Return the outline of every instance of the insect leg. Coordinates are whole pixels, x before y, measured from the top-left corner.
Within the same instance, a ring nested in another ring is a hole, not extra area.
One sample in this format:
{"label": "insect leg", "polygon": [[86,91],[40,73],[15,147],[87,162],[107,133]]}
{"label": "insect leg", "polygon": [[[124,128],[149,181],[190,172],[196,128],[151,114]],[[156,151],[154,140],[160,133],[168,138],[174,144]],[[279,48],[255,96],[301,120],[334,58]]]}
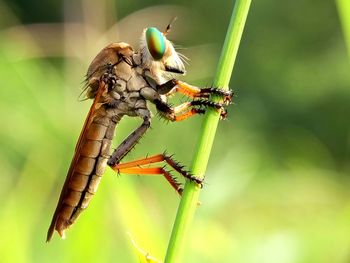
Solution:
{"label": "insect leg", "polygon": [[107,163],[110,166],[112,166],[119,163],[123,157],[125,157],[135,145],[141,138],[150,126],[150,117],[146,116],[145,116],[142,124],[133,132],[117,147],[111,156]]}
{"label": "insect leg", "polygon": [[148,175],[163,175],[164,177],[176,191],[181,197],[183,189],[183,188],[181,184],[177,181],[175,177],[174,177],[166,170],[162,167],[156,167],[148,168],[137,167],[133,168],[128,168],[118,169],[118,173],[129,174]]}
{"label": "insect leg", "polygon": [[[161,100],[154,100],[156,107],[161,116],[171,121],[175,121],[175,122],[184,120],[188,118],[197,114],[204,114],[207,107],[215,109],[219,111],[221,115],[221,119],[226,119],[227,113],[224,108],[224,104],[214,102],[207,100],[196,100],[188,102],[183,103],[175,107],[173,107],[167,103]],[[188,112],[183,112],[186,111]]]}
{"label": "insect leg", "polygon": [[223,100],[225,104],[229,104],[231,102],[233,94],[231,90],[225,90],[217,88],[199,88],[197,87],[181,81],[177,81],[177,92],[178,92],[193,98],[199,98],[197,97],[204,98],[209,98],[210,95],[217,95],[223,98]]}
{"label": "insect leg", "polygon": [[160,85],[157,85],[157,90],[159,94],[166,95],[164,94],[169,95],[177,91],[173,88],[177,85],[177,81],[176,79],[172,79]]}
{"label": "insect leg", "polygon": [[[164,153],[160,154],[145,158],[138,160],[120,164],[116,164],[110,167],[117,172],[121,172],[126,171],[129,173],[134,173],[134,169],[145,169],[143,174],[149,174],[146,172],[151,172],[153,168],[144,168],[141,166],[152,164],[154,163],[165,162],[185,178],[195,182],[200,185],[202,185],[202,179],[199,179],[191,174],[191,173],[185,170],[183,166],[172,158],[173,157],[166,154],[167,153]],[[162,167],[158,169],[162,169],[165,170]],[[149,169],[151,170],[146,170]],[[155,173],[150,173],[153,174]]]}
{"label": "insect leg", "polygon": [[209,87],[211,88],[200,88],[181,81],[175,79],[171,79],[163,84],[157,86],[157,90],[160,94],[169,95],[174,94],[172,93],[178,92],[192,98],[209,98],[211,94],[212,95],[217,95],[222,97],[225,104],[229,104],[231,102],[233,94],[231,90],[224,90],[217,88]]}
{"label": "insect leg", "polygon": [[142,159],[121,164],[117,164],[112,167],[112,169],[119,173],[130,174],[136,174],[149,175],[162,174],[174,189],[181,195],[183,189],[180,183],[178,183],[176,179],[167,171],[162,167],[144,168],[139,166],[165,161],[164,160],[164,155],[160,154],[150,157],[149,157]]}

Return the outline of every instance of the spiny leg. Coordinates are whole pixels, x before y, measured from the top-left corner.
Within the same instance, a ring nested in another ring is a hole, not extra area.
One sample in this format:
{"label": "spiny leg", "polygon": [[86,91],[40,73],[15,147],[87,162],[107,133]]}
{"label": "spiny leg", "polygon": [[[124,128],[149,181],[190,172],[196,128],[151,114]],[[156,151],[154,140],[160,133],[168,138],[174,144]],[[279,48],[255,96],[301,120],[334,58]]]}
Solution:
{"label": "spiny leg", "polygon": [[148,168],[137,167],[133,168],[126,168],[115,170],[119,173],[128,174],[149,175],[163,175],[164,177],[180,196],[182,195],[183,189],[182,185],[167,171],[162,167],[156,167]]}
{"label": "spiny leg", "polygon": [[181,185],[174,179],[169,172],[164,169],[164,167],[149,167],[145,168],[141,166],[153,164],[154,163],[159,163],[164,161],[176,171],[180,174],[185,178],[195,182],[202,187],[202,179],[199,179],[184,169],[184,167],[173,159],[172,156],[168,156],[166,153],[160,154],[138,160],[125,163],[112,165],[111,168],[115,171],[119,173],[136,174],[162,174],[180,195],[182,191]]}
{"label": "spiny leg", "polygon": [[169,95],[174,94],[172,93],[178,92],[192,98],[207,98],[207,99],[212,95],[217,95],[222,97],[225,104],[229,104],[230,103],[232,99],[233,93],[231,90],[224,90],[217,88],[209,87],[211,88],[200,88],[178,80],[174,79],[168,81],[163,84],[157,86],[157,89],[160,94]]}
{"label": "spiny leg", "polygon": [[150,118],[147,116],[145,116],[142,124],[124,140],[114,151],[107,163],[108,165],[112,166],[119,163],[125,155],[127,155],[130,151],[136,144],[144,134],[150,126]]}
{"label": "spiny leg", "polygon": [[177,81],[177,90],[178,92],[193,98],[209,98],[211,94],[212,95],[216,95],[222,97],[225,104],[229,104],[232,100],[232,98],[233,94],[231,90],[225,90],[217,88],[209,87],[211,88],[199,88],[197,87],[181,81]]}
{"label": "spiny leg", "polygon": [[164,161],[180,174],[187,179],[194,181],[198,184],[202,184],[202,180],[197,178],[194,176],[189,172],[185,170],[183,165],[173,159],[173,157],[166,154],[167,153],[163,153],[141,159],[133,161],[120,164],[113,165],[111,169],[122,169],[135,167],[139,167],[145,165],[162,162]]}
{"label": "spiny leg", "polygon": [[224,107],[225,105],[207,100],[195,100],[188,102],[183,103],[175,107],[173,107],[169,104],[159,99],[153,101],[157,109],[161,116],[171,121],[175,121],[175,122],[184,120],[188,118],[197,114],[205,114],[205,108],[208,107],[215,109],[219,111],[221,115],[221,119],[226,119],[227,113]]}

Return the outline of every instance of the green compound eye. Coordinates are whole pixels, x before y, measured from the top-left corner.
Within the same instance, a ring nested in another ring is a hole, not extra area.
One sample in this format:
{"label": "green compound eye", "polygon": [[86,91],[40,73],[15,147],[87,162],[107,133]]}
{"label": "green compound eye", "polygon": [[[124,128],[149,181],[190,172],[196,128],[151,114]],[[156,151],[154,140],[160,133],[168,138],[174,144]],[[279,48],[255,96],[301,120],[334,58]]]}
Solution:
{"label": "green compound eye", "polygon": [[165,52],[165,42],[164,37],[160,31],[157,28],[153,27],[149,27],[146,31],[146,37],[147,45],[148,49],[152,56],[155,60],[160,60],[163,56]]}

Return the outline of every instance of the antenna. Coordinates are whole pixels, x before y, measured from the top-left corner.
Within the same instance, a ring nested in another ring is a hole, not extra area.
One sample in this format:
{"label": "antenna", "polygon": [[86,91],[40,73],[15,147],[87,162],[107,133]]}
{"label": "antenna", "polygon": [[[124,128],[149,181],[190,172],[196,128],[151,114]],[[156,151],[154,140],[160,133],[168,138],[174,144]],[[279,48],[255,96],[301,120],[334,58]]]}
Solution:
{"label": "antenna", "polygon": [[177,19],[176,15],[175,17],[173,17],[167,26],[165,30],[165,32],[163,32],[164,37],[165,36],[170,32],[172,25]]}

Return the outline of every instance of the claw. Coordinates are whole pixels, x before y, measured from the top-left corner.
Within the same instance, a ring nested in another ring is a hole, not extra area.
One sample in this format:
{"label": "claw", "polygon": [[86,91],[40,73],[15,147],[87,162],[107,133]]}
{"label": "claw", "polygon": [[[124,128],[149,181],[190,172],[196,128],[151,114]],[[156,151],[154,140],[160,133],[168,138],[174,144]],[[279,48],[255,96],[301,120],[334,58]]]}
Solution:
{"label": "claw", "polygon": [[232,102],[232,98],[234,93],[233,92],[232,90],[226,90],[218,89],[214,89],[216,90],[212,93],[222,96],[223,104],[227,106],[228,105]]}
{"label": "claw", "polygon": [[183,193],[183,187],[179,187],[178,192],[181,197]]}
{"label": "claw", "polygon": [[204,179],[203,178],[199,178],[191,174],[191,177],[190,175],[189,179],[194,182],[200,186],[200,188],[203,188],[203,183]]}
{"label": "claw", "polygon": [[191,102],[191,106],[202,106],[215,108],[215,109],[219,110],[225,106],[221,103],[214,102],[209,100],[194,100],[192,101]]}
{"label": "claw", "polygon": [[220,120],[226,120],[228,114],[227,110],[223,108],[220,113]]}
{"label": "claw", "polygon": [[200,93],[203,97],[204,94],[211,94],[221,96],[224,104],[227,105],[231,103],[232,102],[233,92],[233,91],[229,89],[230,90],[222,90],[224,89],[209,87],[211,88],[205,88],[201,89]]}
{"label": "claw", "polygon": [[228,90],[224,92],[227,93],[223,96],[223,100],[224,104],[228,105],[232,102],[232,98],[234,94],[235,93],[231,90]]}

